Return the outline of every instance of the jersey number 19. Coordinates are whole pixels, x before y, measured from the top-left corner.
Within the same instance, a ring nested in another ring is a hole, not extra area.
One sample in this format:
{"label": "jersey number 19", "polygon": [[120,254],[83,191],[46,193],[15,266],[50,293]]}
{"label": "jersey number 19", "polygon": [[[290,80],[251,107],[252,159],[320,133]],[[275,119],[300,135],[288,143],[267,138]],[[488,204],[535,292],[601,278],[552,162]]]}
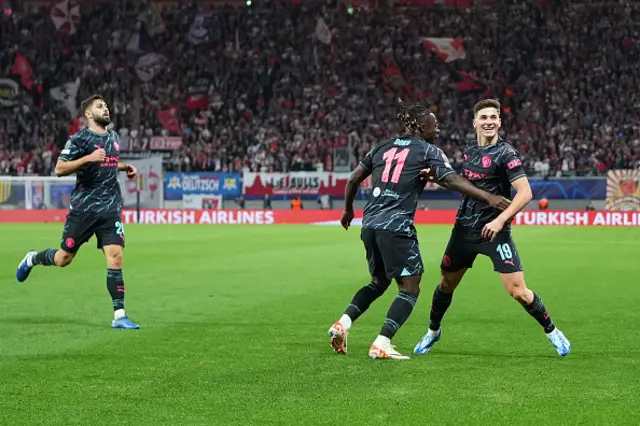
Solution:
{"label": "jersey number 19", "polygon": [[[409,153],[410,149],[404,149],[399,152],[397,148],[392,148],[384,153],[383,158],[385,161],[385,167],[382,174],[381,178],[381,182],[389,182],[389,177],[392,167],[393,167],[393,174],[391,177],[391,183],[398,183],[400,178],[401,173],[404,167],[406,159]],[[394,168],[393,163],[395,160],[397,163]]]}

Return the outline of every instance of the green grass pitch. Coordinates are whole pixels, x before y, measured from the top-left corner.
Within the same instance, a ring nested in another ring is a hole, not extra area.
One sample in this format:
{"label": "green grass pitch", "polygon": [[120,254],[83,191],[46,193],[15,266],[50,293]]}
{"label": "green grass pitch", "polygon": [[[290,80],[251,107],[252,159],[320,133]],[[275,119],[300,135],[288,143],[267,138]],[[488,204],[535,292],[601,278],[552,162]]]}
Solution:
{"label": "green grass pitch", "polygon": [[[358,228],[346,232],[337,227],[287,226],[128,226],[124,266],[127,314],[143,328],[139,331],[110,330],[111,306],[105,283],[106,266],[92,239],[67,269],[37,267],[24,285],[15,282],[15,267],[26,251],[58,246],[61,225],[1,225],[0,244],[2,302],[0,310],[0,425],[262,425],[575,425],[640,425],[640,229],[521,227],[514,230],[529,286],[540,294],[555,321],[574,345],[567,358],[559,358],[535,321],[506,294],[488,259],[480,257],[457,291],[445,321],[443,339],[430,354],[405,362],[371,361],[366,354],[380,327],[396,289],[389,291],[353,326],[348,357],[333,354],[325,332],[345,309],[355,291],[369,280]],[[439,263],[451,228],[432,226],[418,229],[426,271],[417,308],[393,341],[399,350],[409,354],[426,329],[432,291],[439,278]]]}

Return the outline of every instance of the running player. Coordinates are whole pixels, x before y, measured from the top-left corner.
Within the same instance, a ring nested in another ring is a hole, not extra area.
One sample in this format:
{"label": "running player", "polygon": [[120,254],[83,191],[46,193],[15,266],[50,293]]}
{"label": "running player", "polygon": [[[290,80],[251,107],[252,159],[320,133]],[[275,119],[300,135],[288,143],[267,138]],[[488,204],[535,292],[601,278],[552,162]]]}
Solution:
{"label": "running player", "polygon": [[138,329],[138,325],[131,322],[125,314],[124,305],[125,286],[122,271],[122,257],[125,238],[121,216],[122,198],[116,172],[124,170],[129,178],[134,178],[137,172],[134,166],[119,161],[119,137],[117,133],[106,128],[110,122],[109,110],[102,96],[93,95],[82,102],[81,107],[89,127],[77,133],[66,143],[57,162],[55,171],[57,176],[66,176],[76,173],[77,180],[71,196],[70,210],[64,227],[60,249],[51,248],[40,252],[29,251],[17,268],[16,277],[19,282],[24,282],[35,265],[65,267],[71,263],[80,246],[86,242],[95,234],[98,248],[104,252],[107,264],[107,288],[112,299],[114,314],[111,328]]}
{"label": "running player", "polygon": [[441,337],[441,322],[452,300],[453,293],[467,270],[471,268],[477,255],[481,254],[491,258],[495,271],[499,273],[505,289],[543,328],[549,340],[561,356],[568,355],[572,345],[554,324],[538,294],[527,288],[524,277],[523,266],[511,234],[511,220],[532,199],[532,192],[521,161],[515,149],[499,137],[500,119],[500,102],[486,98],[475,105],[473,123],[477,136],[477,141],[467,147],[464,153],[463,174],[476,186],[494,194],[510,198],[511,186],[517,191],[510,207],[500,213],[486,203],[465,197],[460,205],[455,224],[441,263],[441,281],[434,291],[430,316],[430,325],[427,333],[413,350],[417,354],[426,354]]}
{"label": "running player", "polygon": [[403,360],[410,358],[397,352],[391,344],[391,339],[410,315],[419,295],[419,285],[423,270],[416,232],[413,222],[419,196],[425,184],[420,175],[421,169],[428,167],[432,169],[438,179],[447,183],[450,188],[484,201],[493,208],[504,210],[510,205],[508,200],[481,190],[454,172],[442,150],[425,141],[433,141],[439,132],[436,116],[420,105],[404,108],[399,117],[409,133],[403,136],[384,141],[370,151],[350,176],[345,191],[345,208],[341,221],[343,228],[348,229],[354,216],[353,201],[358,187],[367,176],[372,175],[374,189],[364,211],[361,239],[364,244],[372,281],[358,291],[342,316],[329,330],[332,346],[337,353],[347,354],[347,336],[352,323],[366,311],[372,302],[385,292],[394,278],[397,282],[399,291],[388,312],[384,324],[369,351],[370,358],[387,358]]}

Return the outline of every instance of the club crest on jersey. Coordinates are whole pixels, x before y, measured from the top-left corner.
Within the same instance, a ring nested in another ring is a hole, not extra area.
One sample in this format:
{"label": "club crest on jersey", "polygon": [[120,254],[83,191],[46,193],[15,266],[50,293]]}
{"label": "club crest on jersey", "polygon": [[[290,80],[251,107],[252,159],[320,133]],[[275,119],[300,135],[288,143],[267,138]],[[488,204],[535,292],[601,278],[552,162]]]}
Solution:
{"label": "club crest on jersey", "polygon": [[488,156],[483,156],[481,162],[482,160],[482,167],[484,168],[488,168],[491,166],[492,162],[491,158]]}
{"label": "club crest on jersey", "polygon": [[119,146],[119,145],[115,140],[113,143],[114,148],[116,151],[120,151]]}

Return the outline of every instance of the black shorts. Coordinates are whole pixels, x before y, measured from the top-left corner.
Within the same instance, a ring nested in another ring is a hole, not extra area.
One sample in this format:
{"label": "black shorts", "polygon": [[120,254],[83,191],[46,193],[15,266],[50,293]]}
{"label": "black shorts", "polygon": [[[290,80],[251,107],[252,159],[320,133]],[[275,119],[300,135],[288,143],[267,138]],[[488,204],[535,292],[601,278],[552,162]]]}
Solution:
{"label": "black shorts", "polygon": [[494,271],[501,273],[511,273],[523,271],[523,266],[515,244],[509,233],[500,234],[492,241],[485,239],[475,239],[467,237],[465,231],[454,228],[444,254],[441,265],[441,269],[447,272],[454,272],[464,268],[471,268],[477,255],[480,254],[487,256],[492,260],[494,267]]}
{"label": "black shorts", "polygon": [[123,225],[121,217],[118,213],[111,214],[81,213],[72,211],[67,215],[62,236],[61,245],[61,249],[67,252],[76,253],[80,246],[86,242],[95,234],[97,241],[97,248],[100,249],[104,246],[109,245],[116,245],[125,246],[125,237]]}
{"label": "black shorts", "polygon": [[421,275],[424,271],[418,243],[417,237],[401,233],[392,232],[387,230],[379,230],[367,228],[363,228],[361,232],[361,238],[366,250],[366,256],[369,267],[370,275],[378,277],[385,277],[390,280],[397,278],[409,276]]}

